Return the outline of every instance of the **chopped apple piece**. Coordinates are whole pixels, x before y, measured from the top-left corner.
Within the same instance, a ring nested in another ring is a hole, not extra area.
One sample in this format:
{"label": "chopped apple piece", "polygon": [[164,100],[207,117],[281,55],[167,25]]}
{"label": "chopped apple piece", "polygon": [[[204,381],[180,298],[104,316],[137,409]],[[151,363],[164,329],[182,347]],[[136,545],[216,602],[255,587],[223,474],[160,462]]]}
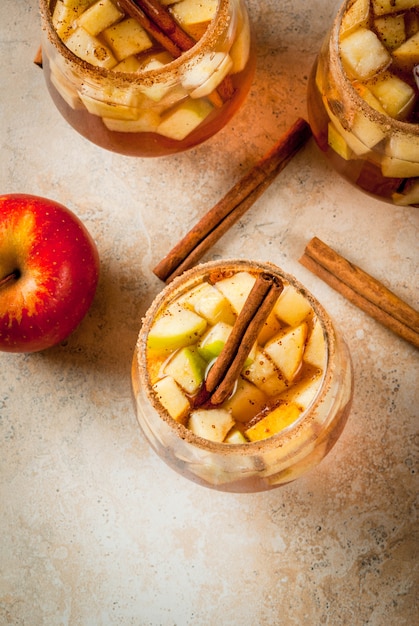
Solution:
{"label": "chopped apple piece", "polygon": [[288,285],[281,293],[273,309],[278,318],[290,326],[296,326],[308,316],[312,310],[311,306],[307,299],[292,286]]}
{"label": "chopped apple piece", "polygon": [[419,136],[395,134],[391,136],[385,149],[386,154],[382,160],[382,171],[385,176],[400,178],[411,177],[415,177],[419,176],[419,165],[417,156],[419,153]]}
{"label": "chopped apple piece", "polygon": [[267,354],[265,354],[262,350],[258,349],[252,362],[252,363],[244,367],[242,374],[244,377],[258,387],[263,392],[270,396],[278,395],[286,389],[287,383],[281,373]]}
{"label": "chopped apple piece", "polygon": [[[103,101],[98,98],[103,98],[104,94],[99,93],[97,98],[95,97],[94,92],[88,93],[81,91],[79,94],[80,98],[88,111],[92,114],[105,118],[110,118],[118,120],[136,120],[139,116],[139,110],[135,105],[135,100],[132,102],[132,93],[128,92],[121,92],[118,94],[114,93],[112,97],[107,101]],[[116,99],[120,101],[117,104],[115,101]]]}
{"label": "chopped apple piece", "polygon": [[63,4],[68,8],[74,11],[83,11],[87,9],[90,5],[92,5],[95,0],[62,0]]}
{"label": "chopped apple piece", "polygon": [[204,375],[207,364],[199,354],[195,347],[185,347],[176,352],[165,367],[164,372],[175,380],[185,392],[191,395],[196,393],[204,379]]}
{"label": "chopped apple piece", "polygon": [[224,409],[197,409],[191,412],[188,422],[188,427],[194,434],[198,436],[214,442],[223,442],[228,433],[234,425],[234,420],[230,412]]}
{"label": "chopped apple piece", "polygon": [[209,283],[206,282],[199,285],[187,293],[186,298],[181,302],[186,306],[192,308],[200,315],[202,315],[211,324],[215,324],[220,321],[233,325],[235,321],[236,317],[228,300],[222,294],[219,290]]}
{"label": "chopped apple piece", "polygon": [[93,36],[97,36],[102,31],[109,27],[122,18],[124,14],[114,3],[112,0],[99,0],[82,13],[82,14],[78,19],[78,25],[82,27]]}
{"label": "chopped apple piece", "polygon": [[51,82],[59,94],[70,107],[75,110],[80,108],[83,109],[83,106],[79,96],[69,84],[62,76],[58,71],[54,72],[51,68],[50,74],[50,78]]}
{"label": "chopped apple piece", "polygon": [[175,18],[180,24],[185,25],[195,24],[203,22],[208,22],[212,20],[216,13],[218,6],[218,0],[205,0],[205,2],[198,2],[195,0],[181,0],[173,4],[170,9],[170,10]]}
{"label": "chopped apple piece", "polygon": [[52,20],[55,30],[62,41],[65,41],[70,34],[77,28],[77,17],[81,14],[84,9],[83,6],[71,8],[65,5],[61,0],[57,0],[52,16]]}
{"label": "chopped apple piece", "polygon": [[160,117],[156,111],[148,110],[141,110],[136,118],[132,120],[128,119],[116,119],[109,117],[102,117],[102,120],[105,126],[110,130],[116,132],[130,133],[147,132],[155,132],[160,122]]}
{"label": "chopped apple piece", "polygon": [[266,395],[259,389],[251,383],[240,377],[237,382],[236,388],[231,398],[224,403],[224,407],[231,412],[231,413],[235,421],[243,423],[248,422],[251,417],[262,410],[266,406],[267,400]]}
{"label": "chopped apple piece", "polygon": [[104,40],[112,50],[118,62],[129,56],[140,53],[152,47],[153,43],[146,31],[142,27],[134,18],[127,18],[122,21],[104,30],[101,34]]}
{"label": "chopped apple piece", "polygon": [[241,22],[238,27],[238,33],[230,51],[230,56],[233,63],[231,73],[233,74],[241,72],[246,66],[249,58],[251,42],[251,36],[249,19],[247,13],[241,16]]}
{"label": "chopped apple piece", "polygon": [[346,142],[344,138],[336,128],[332,122],[328,122],[328,145],[341,157],[346,160],[354,159],[354,153]]}
{"label": "chopped apple piece", "polygon": [[389,50],[393,50],[401,45],[406,39],[406,32],[404,14],[396,14],[394,15],[387,15],[379,17],[374,20],[374,27],[385,47]]}
{"label": "chopped apple piece", "polygon": [[65,41],[65,45],[77,56],[83,60],[95,66],[111,69],[118,63],[110,48],[102,43],[98,38],[94,37],[82,28],[78,27]]}
{"label": "chopped apple piece", "polygon": [[157,133],[172,139],[180,141],[186,137],[202,123],[208,116],[212,112],[213,108],[211,104],[204,100],[194,100],[192,101],[186,100],[167,112],[163,117],[162,121],[157,129]]}
{"label": "chopped apple piece", "polygon": [[296,403],[302,410],[306,410],[314,399],[321,385],[323,373],[322,372],[318,372],[310,378],[307,378],[299,382],[292,386],[280,395],[280,400],[289,403]]}
{"label": "chopped apple piece", "polygon": [[341,37],[348,34],[356,29],[360,27],[367,27],[369,18],[370,4],[370,0],[355,0],[344,15],[341,22],[340,33]]}
{"label": "chopped apple piece", "polygon": [[323,369],[325,366],[326,351],[325,340],[322,326],[318,318],[315,319],[312,331],[307,341],[304,353],[304,361],[318,368]]}
{"label": "chopped apple piece", "polygon": [[303,322],[299,326],[279,335],[266,344],[265,351],[275,364],[280,370],[288,381],[292,381],[295,377],[300,368],[303,356],[307,334],[307,323]]}
{"label": "chopped apple piece", "polygon": [[364,84],[357,81],[354,81],[353,85],[355,89],[361,97],[368,105],[376,110],[382,114],[386,114],[385,110],[378,99],[374,95],[370,89]]}
{"label": "chopped apple piece", "polygon": [[[191,98],[199,98],[204,97],[212,93],[230,72],[234,63],[229,55],[225,55],[220,64],[207,80],[194,89],[189,94]],[[183,81],[183,85],[186,89],[187,87]]]}
{"label": "chopped apple piece", "polygon": [[247,438],[251,441],[259,441],[270,437],[278,433],[296,421],[301,416],[301,408],[296,404],[290,403],[288,404],[282,404],[260,419],[255,418],[255,423],[250,424],[248,428],[244,432]]}
{"label": "chopped apple piece", "polygon": [[399,206],[405,206],[419,204],[419,179],[415,180],[409,185],[403,189],[403,193],[394,193],[392,197],[394,203]]}
{"label": "chopped apple piece", "polygon": [[273,311],[271,311],[262,328],[258,336],[257,340],[259,344],[263,346],[266,342],[273,338],[273,336],[279,333],[282,327],[281,323]]}
{"label": "chopped apple piece", "polygon": [[232,428],[231,430],[225,438],[223,443],[234,444],[244,444],[248,443],[248,441],[245,437],[241,431],[236,428]]}
{"label": "chopped apple piece", "polygon": [[159,401],[173,419],[179,422],[183,421],[189,412],[190,406],[188,399],[172,377],[167,376],[157,381],[153,386],[153,389]]}
{"label": "chopped apple piece", "polygon": [[[202,338],[198,344],[198,350],[202,357],[209,362],[218,356],[222,350],[232,330],[232,325],[222,322],[218,322],[212,326],[206,334]],[[250,364],[254,359],[256,350],[256,346],[253,346],[246,360],[246,365]]]}
{"label": "chopped apple piece", "polygon": [[402,120],[407,118],[412,111],[414,106],[416,97],[413,88],[407,83],[395,75],[386,73],[372,82],[369,87],[374,96],[377,98],[389,116]]}
{"label": "chopped apple piece", "polygon": [[168,307],[162,315],[156,319],[149,332],[147,342],[149,349],[163,351],[171,351],[194,343],[203,333],[207,326],[206,320],[194,312],[180,306],[175,303]]}
{"label": "chopped apple piece", "polygon": [[127,73],[137,72],[141,68],[141,64],[139,60],[136,55],[132,55],[127,57],[117,64],[113,69],[115,71]]}
{"label": "chopped apple piece", "polygon": [[236,314],[239,314],[256,280],[256,278],[247,272],[240,271],[231,276],[216,282],[215,287],[220,290],[223,295],[227,298]]}
{"label": "chopped apple piece", "polygon": [[[185,89],[196,97],[200,97],[209,93],[218,85],[231,68],[232,64],[231,58],[223,52],[213,52],[204,54],[198,59],[186,64],[182,71],[181,83]],[[204,85],[208,85],[205,89],[205,93],[201,93],[201,90],[204,90]],[[208,80],[215,81],[215,85]]]}
{"label": "chopped apple piece", "polygon": [[381,15],[395,13],[408,9],[412,8],[417,7],[417,0],[372,0],[373,10],[375,15]]}
{"label": "chopped apple piece", "polygon": [[397,66],[401,67],[408,70],[414,66],[419,63],[419,30],[418,32],[405,41],[402,45],[400,45],[397,49],[393,50],[393,59]]}
{"label": "chopped apple piece", "polygon": [[381,71],[387,68],[391,62],[391,56],[373,31],[365,28],[358,28],[340,41],[340,49],[342,60],[348,74],[354,78],[361,80],[368,80]]}

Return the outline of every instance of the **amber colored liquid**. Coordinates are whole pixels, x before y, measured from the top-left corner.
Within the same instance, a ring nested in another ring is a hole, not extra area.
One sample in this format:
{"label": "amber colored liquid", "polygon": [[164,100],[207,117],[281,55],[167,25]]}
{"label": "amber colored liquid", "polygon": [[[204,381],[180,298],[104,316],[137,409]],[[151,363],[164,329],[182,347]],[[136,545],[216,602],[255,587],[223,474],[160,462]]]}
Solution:
{"label": "amber colored liquid", "polygon": [[344,159],[331,148],[328,143],[328,124],[330,120],[323,104],[322,97],[317,87],[315,79],[317,68],[317,63],[312,71],[309,81],[307,105],[310,125],[317,144],[337,171],[350,182],[373,195],[391,201],[392,194],[398,192],[402,193],[408,179],[400,178],[384,177],[379,166],[371,159],[372,155],[366,154],[362,158]]}
{"label": "amber colored liquid", "polygon": [[100,117],[94,115],[83,109],[72,109],[59,94],[50,80],[50,72],[47,55],[44,55],[44,70],[47,87],[56,106],[62,115],[71,126],[84,137],[101,147],[114,152],[129,156],[146,157],[155,157],[169,155],[190,149],[208,139],[225,126],[237,111],[246,97],[252,83],[256,61],[255,51],[251,50],[248,62],[245,68],[242,72],[230,75],[231,80],[234,90],[232,97],[219,108],[215,108],[203,122],[183,140],[177,141],[155,133],[131,133],[111,131],[103,123]]}

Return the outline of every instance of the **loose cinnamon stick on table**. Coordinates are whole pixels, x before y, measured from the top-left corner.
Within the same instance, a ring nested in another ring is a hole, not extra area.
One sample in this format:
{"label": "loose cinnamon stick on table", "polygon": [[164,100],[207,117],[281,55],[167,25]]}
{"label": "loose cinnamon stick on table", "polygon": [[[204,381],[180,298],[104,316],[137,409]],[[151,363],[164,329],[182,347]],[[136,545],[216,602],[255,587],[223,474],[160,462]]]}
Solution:
{"label": "loose cinnamon stick on table", "polygon": [[153,272],[162,280],[168,282],[200,260],[205,253],[253,204],[274,179],[285,167],[302,146],[306,143],[311,135],[311,130],[307,122],[300,117],[264,157],[240,180],[236,183],[222,199],[200,219],[197,223],[154,268]]}
{"label": "loose cinnamon stick on table", "polygon": [[245,303],[221,352],[210,370],[202,388],[194,403],[195,407],[205,404],[216,406],[222,403],[231,393],[247,358],[269,314],[283,289],[283,283],[276,277],[267,273],[259,274],[253,287],[247,298]]}
{"label": "loose cinnamon stick on table", "polygon": [[351,263],[315,236],[307,245],[301,258],[300,262],[342,295],[376,320],[415,346],[419,348],[419,312],[411,307],[377,280],[357,266]]}

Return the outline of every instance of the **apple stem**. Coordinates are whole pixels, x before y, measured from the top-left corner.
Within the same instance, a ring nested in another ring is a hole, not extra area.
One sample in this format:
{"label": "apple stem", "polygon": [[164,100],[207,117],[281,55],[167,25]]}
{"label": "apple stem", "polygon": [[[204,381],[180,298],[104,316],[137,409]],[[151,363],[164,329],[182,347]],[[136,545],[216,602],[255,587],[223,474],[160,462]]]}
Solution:
{"label": "apple stem", "polygon": [[16,281],[20,276],[20,271],[16,269],[1,279],[0,280],[0,289],[7,286],[7,285],[13,281]]}

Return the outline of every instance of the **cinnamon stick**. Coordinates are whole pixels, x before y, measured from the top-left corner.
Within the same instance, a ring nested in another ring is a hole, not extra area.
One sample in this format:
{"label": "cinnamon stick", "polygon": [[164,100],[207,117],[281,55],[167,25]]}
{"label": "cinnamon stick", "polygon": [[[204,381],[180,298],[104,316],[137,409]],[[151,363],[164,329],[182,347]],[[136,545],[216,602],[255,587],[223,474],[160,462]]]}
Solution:
{"label": "cinnamon stick", "polygon": [[283,289],[283,283],[276,277],[267,273],[259,274],[253,287],[247,298],[245,303],[221,352],[211,368],[205,381],[203,393],[198,394],[199,399],[198,403],[209,399],[210,405],[220,405],[231,393],[247,358],[269,314]]}
{"label": "cinnamon stick", "polygon": [[254,203],[274,179],[285,167],[302,146],[306,143],[311,135],[310,127],[304,119],[299,118],[264,157],[240,180],[232,187],[226,195],[203,216],[197,223],[154,268],[153,272],[162,280],[168,282],[199,261],[205,253]]}
{"label": "cinnamon stick", "polygon": [[182,49],[153,21],[149,17],[144,11],[140,5],[140,2],[133,0],[118,0],[119,4],[125,12],[133,18],[137,20],[140,25],[166,50],[175,58],[178,58],[182,53]]}
{"label": "cinnamon stick", "polygon": [[[180,57],[182,53],[194,46],[196,42],[190,35],[185,32],[165,7],[155,0],[118,0],[121,7],[132,17],[167,51],[175,58]],[[223,105],[227,94],[231,93],[231,89],[224,89],[222,85],[229,83],[230,77],[226,76],[219,87],[223,92],[224,98],[217,89],[207,95],[208,100],[216,107],[219,108]]]}
{"label": "cinnamon stick", "polygon": [[186,33],[172,16],[169,11],[156,0],[133,0],[142,10],[159,28],[163,32],[172,40],[181,51],[187,51],[196,44],[195,40]]}
{"label": "cinnamon stick", "polygon": [[419,312],[411,307],[376,279],[357,266],[351,263],[315,236],[307,245],[301,258],[300,262],[342,295],[376,320],[419,349]]}

